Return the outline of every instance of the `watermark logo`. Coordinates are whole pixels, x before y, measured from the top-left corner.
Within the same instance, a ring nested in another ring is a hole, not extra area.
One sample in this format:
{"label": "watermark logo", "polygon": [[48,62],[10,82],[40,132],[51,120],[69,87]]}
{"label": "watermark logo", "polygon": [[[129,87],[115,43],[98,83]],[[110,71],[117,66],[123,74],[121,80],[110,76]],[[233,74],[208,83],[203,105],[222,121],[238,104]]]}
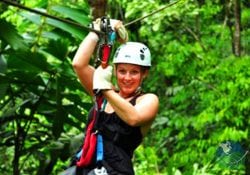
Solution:
{"label": "watermark logo", "polygon": [[216,163],[220,166],[218,167],[229,169],[240,169],[244,167],[245,165],[245,158],[248,153],[248,151],[245,151],[242,147],[238,142],[228,141],[220,143],[220,144],[217,150],[216,155],[217,159]]}

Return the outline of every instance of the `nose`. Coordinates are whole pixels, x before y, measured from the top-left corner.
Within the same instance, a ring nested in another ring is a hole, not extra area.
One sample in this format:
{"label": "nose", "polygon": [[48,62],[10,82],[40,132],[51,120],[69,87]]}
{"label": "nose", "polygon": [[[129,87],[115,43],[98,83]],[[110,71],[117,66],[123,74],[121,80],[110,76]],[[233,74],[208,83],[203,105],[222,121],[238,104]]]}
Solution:
{"label": "nose", "polygon": [[126,80],[130,80],[131,78],[131,76],[129,72],[127,72],[124,77]]}

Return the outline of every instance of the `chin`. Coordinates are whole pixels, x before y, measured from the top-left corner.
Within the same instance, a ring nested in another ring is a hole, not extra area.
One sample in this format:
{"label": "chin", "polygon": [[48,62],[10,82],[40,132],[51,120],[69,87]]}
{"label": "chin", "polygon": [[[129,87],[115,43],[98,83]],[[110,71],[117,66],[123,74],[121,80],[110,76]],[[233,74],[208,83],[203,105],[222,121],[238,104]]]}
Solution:
{"label": "chin", "polygon": [[135,89],[130,89],[124,88],[120,90],[122,91],[121,92],[124,94],[129,95],[134,93],[135,91]]}

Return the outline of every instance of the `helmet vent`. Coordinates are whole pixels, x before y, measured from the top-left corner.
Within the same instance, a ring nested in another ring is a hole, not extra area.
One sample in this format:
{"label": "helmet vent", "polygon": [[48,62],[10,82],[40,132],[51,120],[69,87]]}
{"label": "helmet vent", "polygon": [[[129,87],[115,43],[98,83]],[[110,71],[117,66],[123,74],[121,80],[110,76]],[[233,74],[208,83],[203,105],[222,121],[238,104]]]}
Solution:
{"label": "helmet vent", "polygon": [[145,57],[144,54],[140,54],[141,61],[142,59],[143,61]]}
{"label": "helmet vent", "polygon": [[145,57],[144,52],[147,48],[143,47],[145,48],[140,49],[140,54],[141,52],[140,56],[141,60],[144,60]]}

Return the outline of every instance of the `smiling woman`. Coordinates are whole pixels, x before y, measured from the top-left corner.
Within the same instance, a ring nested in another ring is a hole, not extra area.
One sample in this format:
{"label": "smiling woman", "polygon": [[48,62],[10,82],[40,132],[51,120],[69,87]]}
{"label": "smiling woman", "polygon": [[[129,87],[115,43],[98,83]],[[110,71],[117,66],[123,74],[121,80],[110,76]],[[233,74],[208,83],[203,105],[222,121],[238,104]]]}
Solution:
{"label": "smiling woman", "polygon": [[117,83],[119,88],[119,92],[120,96],[124,98],[128,98],[132,96],[138,92],[139,89],[140,91],[140,84],[142,83],[143,79],[146,75],[147,72],[142,70],[140,66],[136,65],[121,63],[117,65],[116,70]]}
{"label": "smiling woman", "polygon": [[[101,162],[101,166],[105,170],[103,174],[120,174],[133,175],[134,173],[133,167],[131,159],[134,151],[139,145],[149,129],[158,111],[158,98],[155,94],[147,93],[142,93],[141,86],[143,80],[148,74],[151,63],[151,56],[148,47],[141,43],[137,42],[128,42],[120,46],[116,51],[113,62],[115,66],[115,70],[114,73],[116,77],[119,90],[115,90],[111,82],[112,72],[112,67],[110,66],[103,68],[100,66],[96,69],[89,64],[90,58],[94,51],[99,39],[97,34],[90,32],[82,42],[73,60],[73,67],[83,87],[88,91],[90,95],[94,95],[94,90],[100,90],[104,98],[105,104],[99,114],[97,122],[98,134],[102,136],[103,152],[103,158]],[[89,174],[94,172],[104,170],[100,168],[100,163],[97,163],[92,157],[92,162],[87,165],[80,164],[75,162],[78,165],[76,170],[82,174]]]}

